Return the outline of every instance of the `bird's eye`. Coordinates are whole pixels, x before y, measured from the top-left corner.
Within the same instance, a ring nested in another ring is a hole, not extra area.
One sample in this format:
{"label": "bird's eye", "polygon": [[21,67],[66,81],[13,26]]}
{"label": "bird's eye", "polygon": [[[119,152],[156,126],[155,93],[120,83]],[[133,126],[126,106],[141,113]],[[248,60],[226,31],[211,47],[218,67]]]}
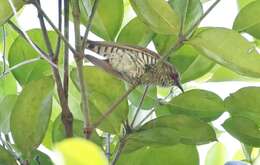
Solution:
{"label": "bird's eye", "polygon": [[174,81],[179,81],[179,74],[177,73],[173,73],[172,72],[171,77]]}

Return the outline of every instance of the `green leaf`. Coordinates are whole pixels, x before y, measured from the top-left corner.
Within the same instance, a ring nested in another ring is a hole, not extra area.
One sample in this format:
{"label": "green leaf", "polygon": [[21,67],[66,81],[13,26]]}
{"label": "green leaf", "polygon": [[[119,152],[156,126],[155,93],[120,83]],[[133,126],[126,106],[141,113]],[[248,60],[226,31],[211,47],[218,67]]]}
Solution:
{"label": "green leaf", "polygon": [[168,3],[164,0],[141,0],[143,1],[137,0],[130,0],[130,2],[138,17],[141,20],[151,28],[154,32],[161,34],[177,34],[179,31],[179,19],[175,11],[171,9],[171,8]]}
{"label": "green leaf", "polygon": [[[180,73],[181,75],[181,79],[182,83],[197,79],[198,78],[209,72],[211,69],[215,64],[214,62],[199,54],[194,48],[189,45],[183,45],[178,51],[174,52],[172,52],[169,58],[170,63],[174,65]],[[175,36],[157,35],[154,39],[154,41],[156,48],[160,54],[164,54],[166,52],[174,45],[176,41],[176,37]]]}
{"label": "green leaf", "polygon": [[227,156],[227,150],[225,146],[223,146],[225,145],[221,143],[217,143],[215,144],[211,147],[207,153],[205,161],[205,165],[221,165],[225,164]]}
{"label": "green leaf", "polygon": [[[0,25],[4,24],[13,14],[13,9],[12,11],[11,5],[10,5],[8,0],[0,0]],[[24,3],[24,1],[22,0],[12,0],[13,3],[17,11],[21,8],[23,7]]]}
{"label": "green leaf", "polygon": [[168,115],[166,116],[159,117],[150,121],[143,126],[135,132],[131,134],[127,137],[126,142],[127,147],[125,148],[124,152],[130,152],[145,146],[172,145],[179,143],[188,144],[204,144],[216,140],[216,136],[214,131],[211,126],[197,119],[182,115]]}
{"label": "green leaf", "polygon": [[248,5],[250,3],[255,1],[257,0],[237,0],[238,4],[240,8],[241,9]]}
{"label": "green leaf", "polygon": [[259,82],[260,79],[256,78],[249,77],[243,76],[227,68],[223,67],[219,65],[216,65],[216,67],[212,69],[210,73],[211,75],[209,80],[206,81],[211,82],[215,82],[232,81],[240,81],[255,82]]}
{"label": "green leaf", "polygon": [[234,137],[240,141],[248,145],[256,147],[260,147],[260,133],[259,128],[254,121],[241,117],[233,117],[228,119],[222,124],[226,131],[232,135]]}
{"label": "green leaf", "polygon": [[203,55],[228,68],[240,74],[253,77],[260,77],[260,57],[255,48],[254,44],[249,42],[238,33],[232,30],[227,29],[223,28],[208,28],[200,32],[190,40],[187,42],[195,48]]}
{"label": "green leaf", "polygon": [[[113,104],[116,99],[122,96],[126,92],[124,83],[115,77],[103,71],[102,69],[94,67],[87,67],[87,66],[83,68],[84,80],[86,86],[87,86],[89,98],[89,104],[92,122],[94,122],[100,118],[102,114],[106,112],[111,105]],[[110,115],[106,117],[99,127],[101,130],[115,134],[120,134],[121,122],[127,118],[128,110],[128,105],[127,100],[124,100]],[[76,69],[73,69],[71,73],[71,78],[79,90],[79,83]]]}
{"label": "green leaf", "polygon": [[[61,142],[56,145],[55,150],[58,154],[59,153],[55,158],[59,158],[55,160],[60,160],[65,163],[63,164],[70,165],[76,165],[74,164],[81,165],[95,165],[108,165],[108,162],[104,154],[100,148],[96,145],[90,141],[84,139],[78,138],[71,138],[65,140]],[[54,163],[58,163],[54,160],[53,159]]]}
{"label": "green leaf", "polygon": [[165,165],[199,165],[199,157],[198,152],[195,146],[189,145],[178,144],[178,145],[165,146],[161,146],[155,147],[153,146],[145,147],[134,152],[128,153],[122,153],[117,163],[119,165],[145,165],[143,164],[151,165],[161,165],[162,163]]}
{"label": "green leaf", "polygon": [[[5,96],[10,95],[16,95],[17,91],[16,87],[17,85],[16,86],[16,81],[12,75],[10,74],[9,74],[5,76],[0,78],[0,102]],[[0,62],[0,71],[2,74],[3,70],[3,64],[4,63]]]}
{"label": "green leaf", "polygon": [[249,4],[240,11],[235,20],[233,27],[233,29],[238,31],[241,32],[246,32],[259,39],[260,39],[260,18],[257,16],[260,15],[260,9],[259,11],[260,5],[260,1],[256,0],[258,1],[254,1]]}
{"label": "green leaf", "polygon": [[[198,118],[207,121],[212,121],[218,118],[226,109],[225,109],[223,100],[217,95],[215,93],[208,91],[196,89],[188,91],[175,97],[167,104],[164,106],[167,106],[161,110],[163,111],[167,111],[172,114],[183,114]],[[161,111],[160,106],[157,111]]]}
{"label": "green leaf", "polygon": [[[155,87],[149,87],[149,88],[144,99],[143,103],[141,108],[145,110],[148,110],[155,106],[157,101],[157,88]],[[143,86],[139,86],[129,94],[128,98],[131,103],[136,107],[138,107],[140,103],[140,101],[144,93],[145,89],[145,87]]]}
{"label": "green leaf", "polygon": [[42,141],[45,133],[47,129],[51,113],[52,105],[52,100],[54,84],[52,79],[50,77],[32,81],[26,85],[24,87],[21,93],[18,97],[15,105],[11,115],[11,121],[10,125],[13,138],[18,149],[23,153],[26,158],[30,158],[32,150],[37,148]]}
{"label": "green leaf", "polygon": [[[115,38],[117,34],[120,29],[122,23],[124,12],[124,7],[123,0],[108,0],[110,1],[104,0],[100,0],[93,20],[93,26],[92,31],[99,36],[105,40],[110,41],[114,41]],[[90,15],[92,7],[90,1],[90,0],[81,0],[80,2],[80,6],[82,13],[81,22],[85,25],[87,24],[88,20],[88,16]],[[91,0],[91,2],[95,1]]]}
{"label": "green leaf", "polygon": [[230,96],[225,99],[225,104],[228,111],[230,112],[231,116],[238,116],[245,117],[253,121],[260,127],[260,105],[259,101],[260,97],[260,88],[258,87],[245,87],[247,88],[243,88],[232,94]]}
{"label": "green leaf", "polygon": [[127,44],[137,45],[146,47],[152,39],[152,38],[154,35],[154,34],[149,28],[149,27],[142,22],[136,17],[135,17],[122,29],[117,39],[117,42]]}
{"label": "green leaf", "polygon": [[[47,76],[51,74],[51,68],[49,63],[43,59],[42,59],[30,64],[29,64],[19,67],[20,68],[12,71],[12,72],[17,81],[22,85],[24,85],[33,80],[37,80],[43,78],[41,77]],[[20,35],[13,43],[9,51],[8,61],[11,67],[22,62],[38,57],[39,55]],[[28,31],[28,34],[34,43],[38,45],[42,50],[46,51],[47,49],[44,40],[42,36],[42,31],[39,29],[35,29]],[[54,31],[50,31],[49,30],[48,35],[52,44],[52,47],[54,48],[57,46],[55,46],[57,42],[57,35]],[[59,60],[62,61],[62,59]]]}
{"label": "green leaf", "polygon": [[3,165],[17,165],[16,161],[12,155],[5,149],[1,146],[0,147],[0,164]]}
{"label": "green leaf", "polygon": [[202,16],[203,14],[203,9],[200,0],[170,0],[169,3],[174,10],[175,10],[178,15],[180,19],[183,24],[182,25],[183,29],[182,29],[184,34],[186,34],[195,24]]}
{"label": "green leaf", "polygon": [[0,101],[0,108],[1,106],[0,113],[0,128],[1,132],[6,133],[4,134],[8,134],[10,131],[10,116],[12,112],[12,111],[17,99],[17,96],[15,95],[7,95],[2,101],[1,103]]}
{"label": "green leaf", "polygon": [[6,56],[7,56],[11,45],[16,38],[17,38],[18,34],[17,32],[13,30],[11,26],[9,24],[5,24],[5,25],[0,26],[0,51],[4,52],[4,43],[3,45],[4,37],[4,33],[5,35],[5,46]]}

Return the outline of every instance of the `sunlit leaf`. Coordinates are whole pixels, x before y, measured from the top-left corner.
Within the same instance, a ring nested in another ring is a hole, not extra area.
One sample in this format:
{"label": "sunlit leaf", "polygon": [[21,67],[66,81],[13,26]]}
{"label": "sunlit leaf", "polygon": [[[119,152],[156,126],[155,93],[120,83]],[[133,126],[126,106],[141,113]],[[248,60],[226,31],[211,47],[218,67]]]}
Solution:
{"label": "sunlit leaf", "polygon": [[10,154],[12,153],[10,153],[1,146],[0,147],[0,164],[3,165],[17,165],[16,161],[12,155]]}
{"label": "sunlit leaf", "polygon": [[208,91],[195,89],[195,90],[186,91],[186,92],[175,97],[167,104],[161,109],[161,107],[158,108],[158,112],[160,115],[160,111],[165,111],[171,114],[184,114],[188,115],[202,119],[206,121],[211,121],[216,119],[227,109],[225,109],[223,100],[217,95],[215,93]]}
{"label": "sunlit leaf", "polygon": [[15,105],[11,115],[11,121],[10,125],[13,138],[15,142],[17,148],[23,153],[26,158],[30,158],[32,150],[37,148],[43,139],[48,126],[48,122],[50,118],[52,106],[52,102],[53,90],[54,84],[52,78],[42,78],[44,79],[36,80],[32,81],[26,85],[24,87],[21,93],[18,97]]}
{"label": "sunlit leaf", "polygon": [[[12,11],[11,5],[10,5],[8,0],[0,0],[0,25],[4,24],[13,14],[13,9]],[[24,5],[24,1],[22,0],[12,0],[13,3],[17,11],[18,10]]]}
{"label": "sunlit leaf", "polygon": [[213,145],[209,150],[206,156],[205,163],[205,165],[222,165],[224,164],[227,157],[227,150],[225,146],[223,146],[225,145],[221,143],[217,143]]}
{"label": "sunlit leaf", "polygon": [[149,27],[142,22],[136,17],[130,21],[121,31],[118,37],[117,42],[122,43],[136,45],[142,46],[146,47],[152,39],[152,38],[154,35],[154,34],[149,28]]}
{"label": "sunlit leaf", "polygon": [[[116,99],[122,96],[126,90],[124,83],[115,77],[108,74],[99,68],[93,67],[89,67],[85,66],[83,70],[85,80],[84,80],[88,90],[89,100],[89,104],[92,122],[94,122],[100,118],[102,114],[106,112]],[[127,118],[128,110],[128,104],[125,99],[110,115],[106,117],[99,127],[99,128],[103,130],[117,135],[120,131],[122,121]],[[79,90],[79,87],[76,68],[71,71],[71,78],[76,85]]]}
{"label": "sunlit leaf", "polygon": [[[115,38],[121,26],[123,18],[124,12],[124,7],[123,0],[108,0],[110,1],[104,0],[100,0],[93,20],[93,26],[92,31],[99,36],[104,39],[108,41],[113,41]],[[91,12],[92,6],[90,5],[93,0],[80,0],[80,5],[82,12],[81,20],[84,25],[88,24],[87,23],[88,17],[89,16]]]}
{"label": "sunlit leaf", "polygon": [[15,95],[7,95],[0,103],[0,128],[1,132],[2,132],[6,134],[10,132],[10,116],[12,112],[12,111],[17,99],[17,96]]}
{"label": "sunlit leaf", "polygon": [[55,146],[55,151],[60,154],[58,155],[57,155],[55,160],[52,161],[57,162],[63,161],[65,165],[76,165],[74,164],[81,165],[108,165],[108,162],[104,154],[100,148],[98,146],[91,142],[84,139],[76,138],[70,138],[72,139],[67,139],[59,143]]}
{"label": "sunlit leaf", "polygon": [[183,29],[183,33],[186,34],[195,24],[201,17],[203,13],[203,9],[200,0],[170,0],[169,3],[176,12],[178,15],[180,19],[183,24],[182,25]]}
{"label": "sunlit leaf", "polygon": [[137,0],[130,0],[130,2],[133,8],[140,19],[146,24],[155,32],[161,34],[177,34],[179,30],[179,19],[175,11],[171,9],[171,8],[168,3],[164,0],[141,0],[143,1]]}
{"label": "sunlit leaf", "polygon": [[225,104],[227,108],[228,111],[230,112],[231,116],[239,116],[248,118],[253,121],[260,127],[260,105],[259,101],[260,97],[260,88],[258,87],[245,87],[247,88],[243,88],[232,94],[230,96],[225,99]]}
{"label": "sunlit leaf", "polygon": [[241,9],[248,5],[250,3],[254,1],[257,1],[255,0],[237,0],[237,2],[240,8]]}
{"label": "sunlit leaf", "polygon": [[227,132],[228,132],[234,137],[240,141],[248,145],[254,146],[256,147],[260,147],[260,133],[259,128],[254,121],[241,117],[233,117],[228,119],[223,123],[223,126]]}
{"label": "sunlit leaf", "polygon": [[122,153],[117,163],[119,165],[142,165],[146,164],[153,165],[161,165],[162,163],[165,165],[174,165],[172,164],[181,165],[199,165],[199,157],[198,152],[195,146],[190,145],[176,144],[178,145],[162,146],[151,146],[142,148],[134,152],[128,153]]}
{"label": "sunlit leaf", "polygon": [[256,0],[249,4],[241,10],[235,20],[233,27],[233,29],[238,31],[241,32],[246,32],[259,39],[260,37],[260,18],[257,16],[260,15],[260,9],[259,11],[260,5],[260,1]]}
{"label": "sunlit leaf", "polygon": [[238,33],[232,30],[227,29],[223,28],[208,28],[200,32],[190,40],[187,42],[195,48],[203,55],[228,68],[240,74],[253,77],[260,77],[260,57],[255,48],[255,44],[251,43],[244,38]]}
{"label": "sunlit leaf", "polygon": [[53,165],[53,164],[50,158],[44,153],[40,151],[36,150],[35,149],[32,153],[32,159],[30,161],[30,165],[40,165],[38,164],[42,165],[40,164],[45,165]]}

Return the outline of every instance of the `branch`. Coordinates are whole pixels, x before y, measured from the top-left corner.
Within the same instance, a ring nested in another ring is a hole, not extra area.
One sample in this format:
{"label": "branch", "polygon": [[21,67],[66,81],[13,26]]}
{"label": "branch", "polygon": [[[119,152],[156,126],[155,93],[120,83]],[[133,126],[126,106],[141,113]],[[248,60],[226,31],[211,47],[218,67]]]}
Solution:
{"label": "branch", "polygon": [[28,60],[22,62],[17,64],[10,68],[6,70],[1,74],[0,79],[2,78],[12,71],[21,67],[22,66],[33,63],[41,59],[39,55],[38,57]]}
{"label": "branch", "polygon": [[38,2],[34,1],[34,3],[33,3],[35,7],[36,7],[38,11],[46,20],[54,30],[60,37],[67,46],[69,47],[73,54],[76,54],[76,50],[73,47],[69,42],[63,35],[59,30],[54,24],[51,20],[43,10]]}
{"label": "branch", "polygon": [[81,49],[84,49],[84,47],[88,37],[88,35],[91,29],[91,25],[96,11],[99,1],[100,0],[95,0],[93,6],[91,10],[91,13],[89,17],[88,22],[86,26],[86,30],[83,38]]}
{"label": "branch", "polygon": [[[64,57],[64,80],[63,78],[64,93],[67,101],[68,103],[68,96],[69,80],[69,50],[68,45],[65,44]],[[68,39],[69,41],[69,11],[70,13],[69,8],[69,0],[64,0],[64,35],[67,41]]]}
{"label": "branch", "polygon": [[[81,45],[80,26],[80,14],[79,1],[77,0],[73,0],[72,3],[72,9],[74,25],[75,35],[75,45],[77,53],[74,54],[74,58],[76,62],[77,67],[77,71],[79,79],[79,83],[81,96],[82,108],[84,114],[85,124],[84,122],[85,128],[87,131],[89,127],[90,129],[90,115],[89,111],[87,95],[88,95],[87,92],[84,81],[83,70],[83,58],[80,58],[84,55],[84,51],[81,49]],[[90,137],[91,133],[92,132],[86,131],[84,132],[87,139],[88,138]]]}
{"label": "branch", "polygon": [[94,125],[93,123],[92,129],[94,129],[98,127],[107,116],[108,118],[108,114],[109,116],[121,102],[135,89],[137,85],[134,85],[130,87],[121,97],[116,100],[106,112],[102,114],[102,115],[95,123]]}
{"label": "branch", "polygon": [[[64,93],[64,89],[63,88],[61,79],[58,68],[56,68],[52,67],[52,69],[54,76],[55,81],[57,86],[57,90],[61,106],[62,110],[62,120],[65,128],[66,136],[67,137],[72,137],[73,135],[73,116],[68,106],[67,100]],[[54,57],[54,53],[51,44],[44,21],[43,17],[41,12],[38,12],[38,15],[41,27],[43,34],[44,40],[50,56],[53,61],[55,60]],[[40,5],[39,2],[38,4]]]}
{"label": "branch", "polygon": [[119,145],[114,158],[112,161],[111,165],[115,165],[120,156],[122,152],[124,147],[125,147],[127,135],[126,133],[120,140]]}
{"label": "branch", "polygon": [[[62,0],[58,0],[58,30],[61,31],[62,31]],[[61,44],[61,38],[59,35],[58,38],[56,45],[55,56],[54,58],[56,62],[56,58],[57,60],[60,52]],[[68,42],[68,38],[67,40],[66,36],[64,36],[66,39]]]}
{"label": "branch", "polygon": [[[38,54],[44,59],[52,65],[52,66],[57,68],[57,65],[55,64],[42,52],[33,42],[25,31],[17,26],[12,22],[9,19],[8,23],[12,26],[12,28],[20,34],[23,35],[21,36],[27,40],[27,41]],[[13,0],[8,0],[9,3],[11,7],[14,14],[16,20],[19,26],[19,20],[17,19],[17,15],[18,15],[14,5],[12,1]]]}
{"label": "branch", "polygon": [[133,126],[133,125],[140,111],[145,97],[149,88],[149,86],[147,86],[146,85],[145,90],[143,94],[140,102],[137,109],[133,119],[130,125],[132,128]]}

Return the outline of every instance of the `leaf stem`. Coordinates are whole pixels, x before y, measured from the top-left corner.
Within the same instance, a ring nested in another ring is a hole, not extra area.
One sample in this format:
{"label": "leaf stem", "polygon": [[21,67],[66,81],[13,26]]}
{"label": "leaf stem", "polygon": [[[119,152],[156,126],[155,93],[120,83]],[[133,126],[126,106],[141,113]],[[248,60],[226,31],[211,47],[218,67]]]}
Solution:
{"label": "leaf stem", "polygon": [[144,99],[146,95],[148,90],[149,90],[149,86],[146,86],[144,92],[142,96],[139,104],[137,108],[136,112],[132,121],[130,125],[132,128],[133,126],[135,121],[141,109],[142,105],[144,101]]}
{"label": "leaf stem", "polygon": [[91,29],[91,24],[93,20],[94,16],[96,12],[99,1],[100,0],[95,0],[93,6],[91,10],[91,13],[89,17],[88,22],[86,26],[86,30],[84,34],[83,40],[82,41],[82,45],[81,47],[83,50],[88,37],[88,35]]}
{"label": "leaf stem", "polygon": [[127,134],[126,134],[120,139],[117,150],[115,154],[115,156],[111,163],[111,165],[115,165],[121,154],[125,146],[126,142]]}

